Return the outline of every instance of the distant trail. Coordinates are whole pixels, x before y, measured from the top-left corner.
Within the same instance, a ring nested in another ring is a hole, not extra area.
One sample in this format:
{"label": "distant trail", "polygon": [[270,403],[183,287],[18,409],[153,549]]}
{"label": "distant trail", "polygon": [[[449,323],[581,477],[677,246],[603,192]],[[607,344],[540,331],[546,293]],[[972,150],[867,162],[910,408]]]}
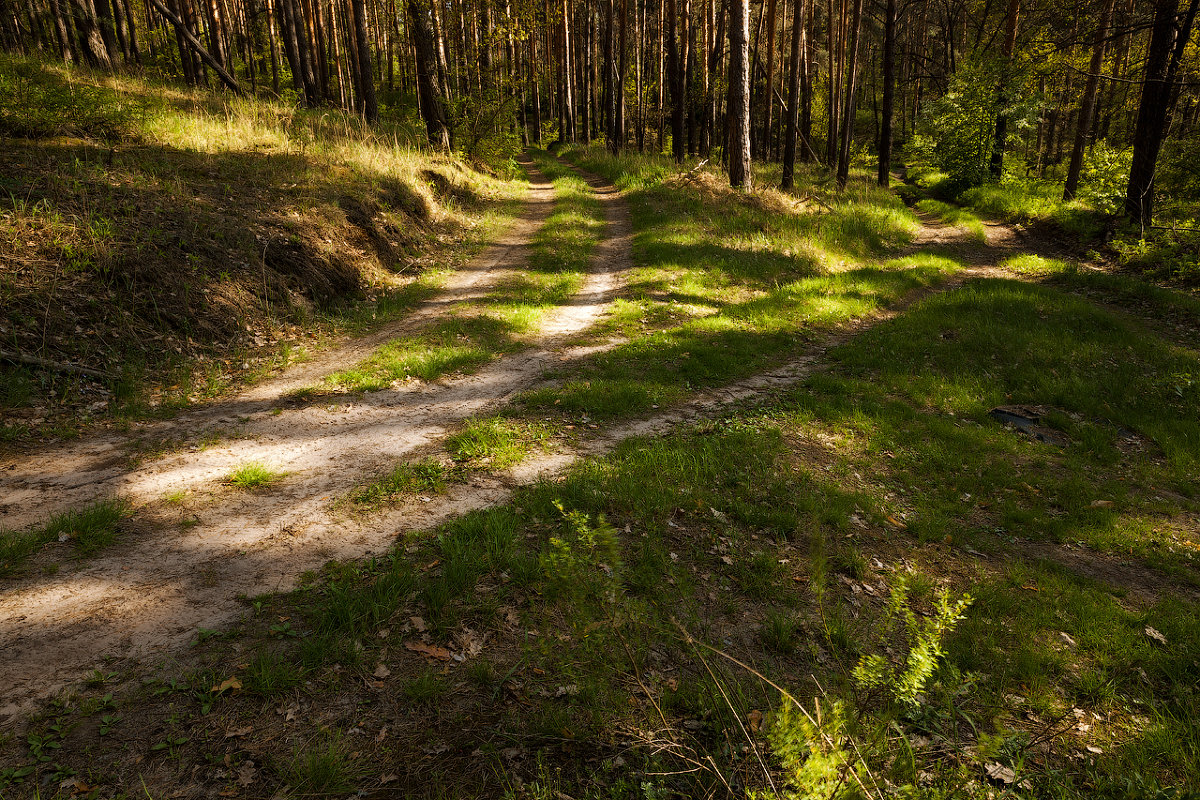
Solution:
{"label": "distant trail", "polygon": [[[357,519],[331,509],[331,501],[425,446],[440,441],[451,427],[537,383],[548,366],[593,352],[595,348],[566,348],[566,339],[590,327],[609,304],[624,272],[631,266],[630,225],[624,203],[610,186],[595,189],[605,211],[606,227],[580,291],[545,316],[532,347],[489,363],[475,374],[419,383],[310,406],[280,407],[281,396],[360,360],[387,340],[437,318],[445,307],[471,297],[481,297],[527,263],[531,239],[553,206],[553,188],[532,168],[531,200],[519,224],[470,267],[453,277],[441,296],[396,325],[323,354],[318,362],[302,365],[231,400],[151,426],[157,435],[182,439],[215,424],[235,426],[237,438],[206,449],[169,454],[130,469],[122,447],[129,437],[114,434],[61,446],[0,466],[0,504],[8,527],[36,523],[58,510],[79,506],[98,497],[121,495],[139,507],[133,522],[140,530],[79,569],[23,579],[0,590],[0,683],[6,689],[0,715],[11,714],[98,665],[100,657],[166,652],[186,642],[198,627],[217,627],[245,608],[236,597],[291,588],[299,575],[332,559],[354,558],[389,547],[400,529],[423,528],[481,500],[496,502],[503,494],[484,486],[470,500]],[[264,492],[235,492],[220,483],[234,467],[255,460],[289,473],[282,483]],[[192,496],[183,509],[165,502],[166,493],[190,489]]]}

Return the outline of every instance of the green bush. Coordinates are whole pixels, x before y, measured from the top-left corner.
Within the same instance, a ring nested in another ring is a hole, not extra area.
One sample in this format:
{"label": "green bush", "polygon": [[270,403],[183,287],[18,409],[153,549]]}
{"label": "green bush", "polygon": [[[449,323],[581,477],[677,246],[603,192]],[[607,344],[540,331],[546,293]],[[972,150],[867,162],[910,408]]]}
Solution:
{"label": "green bush", "polygon": [[112,142],[130,135],[131,131],[129,120],[138,118],[143,111],[136,103],[105,88],[71,81],[69,75],[30,60],[0,54],[0,135],[34,139],[42,139],[70,135]]}

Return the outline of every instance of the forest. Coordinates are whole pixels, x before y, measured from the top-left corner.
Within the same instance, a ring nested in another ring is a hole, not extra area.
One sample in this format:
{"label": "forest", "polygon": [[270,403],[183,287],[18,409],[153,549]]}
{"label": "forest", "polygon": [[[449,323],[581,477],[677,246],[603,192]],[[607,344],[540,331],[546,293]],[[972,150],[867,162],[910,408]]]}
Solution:
{"label": "forest", "polygon": [[795,161],[821,163],[844,186],[852,162],[874,160],[883,187],[897,166],[911,164],[945,173],[948,194],[991,183],[1029,184],[1036,194],[1062,182],[1061,199],[1152,227],[1158,210],[1177,228],[1191,221],[1199,181],[1194,168],[1200,119],[1194,2],[1116,3],[949,2],[767,1],[555,2],[382,2],[378,0],[245,0],[143,0],[6,0],[2,21],[5,48],[105,70],[140,69],[194,86],[220,85],[233,94],[264,94],[313,107],[338,107],[372,122],[421,116],[430,146],[496,158],[548,137],[563,143],[602,141],[610,151],[671,152],[677,164],[692,156],[720,161],[736,186],[748,179],[748,159],[783,163],[783,189],[791,185]]}
{"label": "forest", "polygon": [[0,798],[369,798],[921,800],[1200,799],[1200,0],[379,0],[0,0]]}

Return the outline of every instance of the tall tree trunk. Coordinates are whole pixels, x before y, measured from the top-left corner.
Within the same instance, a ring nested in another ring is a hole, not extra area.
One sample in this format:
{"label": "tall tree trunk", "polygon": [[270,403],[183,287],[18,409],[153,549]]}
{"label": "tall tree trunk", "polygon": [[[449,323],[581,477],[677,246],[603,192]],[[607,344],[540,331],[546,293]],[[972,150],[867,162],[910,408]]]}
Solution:
{"label": "tall tree trunk", "polygon": [[989,168],[989,172],[994,179],[1000,179],[1003,173],[1004,154],[1007,142],[1008,98],[1008,82],[1018,23],[1020,7],[1020,0],[1009,0],[1006,16],[1005,37],[1002,50],[1003,66],[997,100],[998,105],[993,145]]}
{"label": "tall tree trunk", "polygon": [[70,40],[70,34],[61,4],[67,0],[50,0],[54,22],[56,38],[62,59],[67,64],[73,63],[74,56]]}
{"label": "tall tree trunk", "polygon": [[1157,159],[1165,134],[1172,103],[1176,95],[1172,86],[1197,11],[1197,0],[1193,0],[1181,20],[1178,14],[1178,0],[1157,0],[1133,143],[1133,155],[1125,203],[1125,216],[1145,227],[1153,223],[1154,184]]}
{"label": "tall tree trunk", "polygon": [[367,36],[365,0],[350,0],[357,45],[356,57],[358,62],[361,84],[360,89],[365,120],[371,124],[377,123],[379,118],[378,106],[374,86],[374,78],[370,48]]}
{"label": "tall tree trunk", "polygon": [[750,82],[749,63],[749,0],[731,0],[730,41],[729,96],[727,112],[729,117],[729,177],[731,186],[751,188],[752,183],[751,166]]}
{"label": "tall tree trunk", "polygon": [[886,0],[883,52],[882,56],[883,90],[880,130],[878,149],[878,163],[877,182],[879,186],[886,187],[890,185],[890,170],[892,157],[893,117],[895,86],[895,55],[897,12],[896,0]]}
{"label": "tall tree trunk", "polygon": [[681,62],[676,0],[666,0],[666,11],[667,67],[672,109],[671,119],[672,139],[672,153],[676,163],[682,163],[685,155],[684,127],[683,122],[685,100],[683,96],[683,66]]}
{"label": "tall tree trunk", "polygon": [[765,159],[770,159],[770,133],[774,103],[772,94],[773,90],[777,0],[768,0],[768,6],[766,23],[767,37],[765,80],[763,124],[760,147],[760,154]]}
{"label": "tall tree trunk", "polygon": [[861,27],[863,0],[854,0],[853,14],[849,31],[850,39],[846,77],[845,106],[841,134],[841,144],[837,172],[837,182],[839,189],[844,189],[847,183],[856,107],[855,101],[857,85],[858,57],[858,49]]}
{"label": "tall tree trunk", "polygon": [[1099,73],[1103,65],[1104,50],[1114,6],[1114,0],[1105,0],[1093,44],[1093,48],[1083,95],[1072,153],[1064,188],[1064,200],[1072,200],[1076,194],[1084,155],[1092,129],[1099,83]]}
{"label": "tall tree trunk", "polygon": [[89,65],[106,70],[111,69],[112,64],[100,30],[96,15],[96,10],[91,0],[70,0],[79,46],[84,58]]}
{"label": "tall tree trunk", "polygon": [[448,150],[451,144],[445,108],[445,96],[440,82],[435,50],[432,12],[428,0],[407,0],[411,34],[416,55],[417,82],[421,108],[430,142],[437,149]]}
{"label": "tall tree trunk", "polygon": [[794,181],[794,169],[796,153],[801,94],[800,90],[802,55],[805,49],[805,12],[803,0],[796,0],[794,4],[788,83],[788,101],[786,127],[783,150],[783,168],[781,186],[784,190],[792,188]]}

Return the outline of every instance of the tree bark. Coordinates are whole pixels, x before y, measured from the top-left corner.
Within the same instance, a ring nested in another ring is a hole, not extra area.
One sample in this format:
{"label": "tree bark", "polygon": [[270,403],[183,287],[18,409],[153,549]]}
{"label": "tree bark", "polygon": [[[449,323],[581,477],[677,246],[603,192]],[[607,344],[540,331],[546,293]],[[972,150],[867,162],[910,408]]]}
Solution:
{"label": "tree bark", "polygon": [[1064,201],[1072,200],[1076,194],[1085,150],[1092,130],[1099,83],[1099,73],[1102,67],[1106,41],[1114,7],[1114,0],[1104,0],[1104,5],[1093,43],[1093,48],[1083,95],[1072,153],[1064,188]]}
{"label": "tree bark", "polygon": [[1012,57],[1014,49],[1020,9],[1020,0],[1009,0],[1006,16],[1006,31],[1002,50],[1003,64],[1003,71],[997,96],[997,113],[993,146],[989,169],[991,176],[997,180],[1002,176],[1004,155],[1007,142],[1008,98],[1007,85]]}
{"label": "tree bark", "polygon": [[783,150],[783,167],[781,189],[791,189],[794,183],[794,171],[800,110],[801,57],[805,49],[805,12],[803,0],[795,0],[793,11],[793,23],[791,41],[787,116]]}
{"label": "tree bark", "polygon": [[892,157],[892,150],[895,83],[895,48],[897,13],[896,0],[886,0],[882,68],[883,91],[878,152],[878,163],[877,182],[880,187],[887,187],[890,183],[890,169]]}
{"label": "tree bark", "polygon": [[731,186],[752,188],[751,164],[750,85],[749,60],[749,0],[731,0],[730,41],[729,94],[727,113],[729,117],[729,177]]}
{"label": "tree bark", "polygon": [[437,57],[435,53],[432,13],[427,2],[420,0],[408,0],[410,29],[416,55],[417,82],[421,108],[430,142],[436,148],[447,151],[450,147],[450,135],[445,107],[445,99],[437,67]]}
{"label": "tree bark", "polygon": [[1190,34],[1197,7],[1197,0],[1192,1],[1182,20],[1178,16],[1178,0],[1157,0],[1156,5],[1133,143],[1133,155],[1125,203],[1125,216],[1145,227],[1153,224],[1154,184],[1157,159],[1165,134],[1172,103],[1176,95],[1173,84],[1180,60]]}
{"label": "tree bark", "polygon": [[361,83],[360,87],[364,117],[369,124],[377,124],[379,117],[378,106],[374,86],[374,78],[370,48],[367,37],[365,0],[350,0],[357,45],[356,57],[358,62]]}
{"label": "tree bark", "polygon": [[863,4],[863,0],[854,0],[853,14],[851,22],[846,79],[845,103],[841,134],[841,144],[837,172],[837,182],[839,189],[844,189],[848,179],[848,173],[856,106],[855,100],[857,85],[858,57],[858,47],[860,36]]}

